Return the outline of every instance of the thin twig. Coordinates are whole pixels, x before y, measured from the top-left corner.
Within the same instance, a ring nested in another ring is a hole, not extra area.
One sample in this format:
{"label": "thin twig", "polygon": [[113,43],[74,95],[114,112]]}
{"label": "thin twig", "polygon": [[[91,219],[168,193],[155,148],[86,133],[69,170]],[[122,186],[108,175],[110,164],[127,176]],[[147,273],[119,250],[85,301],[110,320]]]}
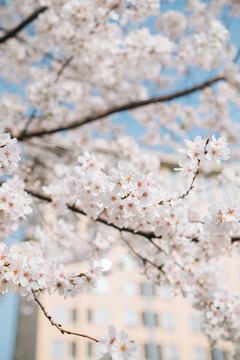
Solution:
{"label": "thin twig", "polygon": [[57,77],[55,81],[56,82],[58,81],[64,70],[70,63],[73,59],[73,55],[71,55],[62,65],[60,69],[57,73]]}
{"label": "thin twig", "polygon": [[125,239],[123,238],[125,237],[121,236],[122,241],[126,244],[129,248],[137,257],[143,261],[143,264],[148,263],[152,265],[154,267],[155,267],[164,274],[165,274],[164,270],[163,269],[163,265],[165,264],[163,264],[159,266],[153,262],[149,259],[145,257],[144,257],[135,250],[129,242]]}
{"label": "thin twig", "polygon": [[114,106],[113,108],[101,111],[93,115],[88,116],[79,120],[72,122],[62,126],[46,130],[47,129],[37,129],[29,131],[25,134],[21,134],[16,138],[19,140],[23,140],[27,138],[35,137],[39,137],[52,134],[57,133],[61,131],[72,130],[76,128],[103,118],[116,113],[141,107],[156,103],[166,102],[174,99],[188,95],[204,88],[212,85],[217,82],[221,80],[227,80],[221,75],[217,75],[217,76],[191,88],[171,94],[162,96],[154,97],[145,100],[137,101],[126,104],[119,106]]}
{"label": "thin twig", "polygon": [[6,34],[1,37],[0,38],[0,44],[5,42],[11,38],[16,36],[16,34],[22,30],[24,28],[30,23],[36,19],[39,15],[47,10],[47,8],[48,7],[44,6],[37,9],[20,23],[17,26],[10,30],[6,32]]}
{"label": "thin twig", "polygon": [[37,297],[34,291],[32,290],[33,295],[35,300],[41,309],[47,319],[49,320],[52,325],[53,326],[55,327],[63,334],[73,335],[86,338],[90,340],[94,341],[98,343],[100,341],[95,338],[92,337],[85,334],[78,333],[67,330],[62,328],[62,325],[55,322],[52,318],[52,316],[50,316],[43,305]]}
{"label": "thin twig", "polygon": [[27,131],[27,130],[31,123],[34,119],[34,116],[36,112],[36,110],[35,108],[32,112],[32,113],[29,117],[25,125],[24,130],[23,130],[21,135],[24,135]]}
{"label": "thin twig", "polygon": [[[118,8],[120,4],[120,1],[118,1],[118,2],[110,7],[105,14],[105,20],[110,13],[112,11]],[[90,32],[90,34],[94,34],[94,32],[101,24],[101,22],[97,22],[94,26],[94,27]]]}
{"label": "thin twig", "polygon": [[[196,179],[200,172],[200,170],[199,172],[201,160],[199,158],[198,160],[197,169],[194,175],[190,185],[186,192],[181,195],[177,197],[177,200],[182,199],[184,199],[190,192],[194,187],[194,183]],[[166,201],[162,200],[159,203],[159,205],[163,205],[167,202],[168,203],[172,201],[172,197],[171,199],[165,200]],[[208,138],[206,141],[204,152],[204,154],[207,154],[207,146],[209,142],[210,139]]]}
{"label": "thin twig", "polygon": [[185,193],[178,197],[178,199],[184,199],[190,192],[194,187],[194,183],[196,179],[199,174],[199,170],[200,160],[198,160],[198,167],[197,171],[196,171],[191,183],[189,188],[188,189]]}
{"label": "thin twig", "polygon": [[[193,178],[189,188],[186,192],[179,197],[178,198],[178,199],[182,199],[185,198],[194,187],[194,183],[196,179],[199,174],[200,165],[201,161],[199,158],[198,161],[197,170]],[[207,146],[209,142],[209,140],[211,139],[207,138],[204,151],[205,156],[207,153]]]}

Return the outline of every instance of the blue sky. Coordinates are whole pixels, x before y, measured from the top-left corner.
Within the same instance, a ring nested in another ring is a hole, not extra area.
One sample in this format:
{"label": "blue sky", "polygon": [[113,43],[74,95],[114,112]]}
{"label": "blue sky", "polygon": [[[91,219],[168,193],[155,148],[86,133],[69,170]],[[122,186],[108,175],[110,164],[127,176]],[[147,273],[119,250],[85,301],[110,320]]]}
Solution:
{"label": "blue sky", "polygon": [[[18,295],[9,293],[4,296],[4,298],[0,300],[0,320],[1,318],[0,325],[0,360],[10,360],[13,358],[15,346],[16,331],[18,318]],[[6,242],[10,244],[17,241],[20,241],[23,235],[22,229],[20,226],[19,230],[14,233]]]}
{"label": "blue sky", "polygon": [[[203,71],[194,69],[194,72],[192,72],[191,76],[187,77],[182,81],[177,83],[175,88],[164,90],[159,91],[157,94],[151,91],[149,93],[150,96],[162,95],[172,93],[189,88],[206,80],[216,75],[216,71],[209,72],[207,73]],[[145,128],[135,121],[133,117],[127,112],[117,114],[113,115],[114,122],[118,124],[125,124],[125,133],[139,139],[145,134]],[[233,18],[225,24],[228,28],[230,33],[230,41],[237,49],[240,48],[240,17],[236,18]],[[187,97],[179,98],[173,101],[183,104],[195,106],[198,102],[199,92],[188,95]],[[231,116],[237,121],[239,121],[240,117],[239,109],[235,106],[233,104],[230,108]],[[155,27],[156,17],[151,17],[145,23],[150,29],[153,34],[156,33]],[[181,10],[184,2],[180,1],[174,3],[177,4],[174,9],[182,11]],[[165,152],[171,150],[166,147],[156,147],[153,149]],[[192,132],[190,136],[194,137],[197,135],[196,131],[200,132],[200,129],[196,129],[196,130]],[[164,6],[163,12],[165,11],[170,7]],[[240,55],[237,63],[240,64]],[[204,136],[204,134],[198,134]]]}

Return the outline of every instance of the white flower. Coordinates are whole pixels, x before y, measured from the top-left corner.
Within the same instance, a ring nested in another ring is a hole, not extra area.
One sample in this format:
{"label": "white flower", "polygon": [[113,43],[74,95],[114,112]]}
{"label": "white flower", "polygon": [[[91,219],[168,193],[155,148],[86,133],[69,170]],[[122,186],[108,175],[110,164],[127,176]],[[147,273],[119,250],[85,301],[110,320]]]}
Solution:
{"label": "white flower", "polygon": [[100,346],[101,352],[101,360],[111,359],[112,360],[131,360],[135,354],[137,350],[137,347],[133,340],[129,340],[128,336],[126,332],[122,330],[119,334],[118,334],[113,326],[109,326],[109,331],[108,336],[103,336],[99,337]]}
{"label": "white flower", "polygon": [[211,139],[207,145],[206,149],[207,153],[206,154],[206,158],[210,161],[214,161],[219,165],[221,160],[226,160],[229,158],[230,154],[230,150],[227,146],[227,143],[225,137],[222,137],[217,140],[216,139],[214,135],[213,135]]}
{"label": "white flower", "polygon": [[206,142],[207,141],[201,138],[203,137],[199,136],[196,136],[194,140],[194,142],[187,140],[185,140],[186,148],[187,157],[188,155],[191,159],[193,158],[197,158],[195,159],[201,160],[204,158],[204,154]]}
{"label": "white flower", "polygon": [[183,35],[186,29],[187,25],[187,21],[185,15],[182,13],[174,10],[170,10],[166,12],[162,14],[161,14],[157,21],[156,25],[159,30],[166,33],[171,39],[175,39]]}
{"label": "white flower", "polygon": [[133,340],[129,340],[128,335],[125,331],[122,330],[118,335],[112,346],[112,359],[115,360],[119,360],[121,359],[128,360],[132,359],[133,356],[137,350],[137,347]]}
{"label": "white flower", "polygon": [[11,139],[9,133],[3,133],[1,134],[0,135],[0,175],[9,174],[10,174],[17,168],[20,158],[19,153],[20,155],[20,148],[19,148],[17,140],[15,138]]}

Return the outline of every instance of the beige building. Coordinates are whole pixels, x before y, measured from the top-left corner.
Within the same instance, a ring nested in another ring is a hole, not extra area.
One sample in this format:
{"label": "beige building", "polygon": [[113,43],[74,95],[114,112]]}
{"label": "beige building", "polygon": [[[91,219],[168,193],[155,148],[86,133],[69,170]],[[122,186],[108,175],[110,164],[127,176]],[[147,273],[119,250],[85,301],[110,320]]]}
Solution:
{"label": "beige building", "polygon": [[[219,350],[210,350],[208,341],[201,331],[200,313],[193,309],[186,299],[181,297],[173,298],[167,288],[157,288],[147,282],[139,262],[127,253],[125,249],[118,247],[111,252],[112,268],[101,278],[99,287],[92,293],[82,293],[75,297],[65,300],[58,296],[42,296],[41,300],[49,313],[53,316],[54,320],[62,324],[64,328],[77,332],[84,333],[94,337],[107,333],[109,324],[115,326],[118,331],[125,329],[131,338],[135,340],[139,347],[136,359],[145,360],[224,360],[231,359],[227,353]],[[81,360],[99,359],[95,343],[75,336],[63,335],[49,323],[42,313],[38,310],[37,321],[37,328],[35,360],[53,360],[57,359],[70,360],[76,359]],[[222,201],[226,195],[227,189],[220,191],[211,187],[211,181],[202,178],[202,182],[206,182],[207,194],[200,194],[202,202],[206,204],[208,199],[212,202]],[[229,284],[233,286],[239,283],[240,275],[240,264],[238,258],[229,260],[225,260]],[[170,170],[171,164],[175,167],[174,161],[168,159],[167,165],[163,164],[163,170],[166,181],[174,183],[175,174]],[[86,268],[84,264],[73,264],[69,266],[76,271]]]}

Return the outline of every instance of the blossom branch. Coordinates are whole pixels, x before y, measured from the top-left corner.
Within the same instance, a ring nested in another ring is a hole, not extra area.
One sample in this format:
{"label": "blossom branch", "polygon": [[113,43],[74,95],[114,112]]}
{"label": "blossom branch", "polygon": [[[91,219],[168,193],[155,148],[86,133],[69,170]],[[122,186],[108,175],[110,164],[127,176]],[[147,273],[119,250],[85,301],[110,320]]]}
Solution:
{"label": "blossom branch", "polygon": [[[153,232],[139,231],[134,231],[133,229],[129,228],[121,228],[114,224],[107,221],[108,220],[102,217],[98,217],[95,221],[96,221],[109,226],[121,232],[123,231],[131,233],[135,235],[143,236],[144,237],[148,239],[152,242],[152,238],[162,238],[162,236],[156,236]],[[36,192],[25,187],[25,191],[29,194],[40,200],[45,201],[50,203],[52,201],[51,197],[48,196],[42,193]],[[79,214],[89,217],[84,211],[74,205],[67,204],[67,208],[72,211]]]}
{"label": "blossom branch", "polygon": [[[196,179],[199,174],[200,170],[199,171],[200,167],[201,160],[198,157],[197,162],[197,168],[191,182],[189,187],[187,191],[177,198],[180,199],[184,199],[190,192],[194,187],[194,183]],[[206,155],[208,151],[207,152],[207,147],[210,139],[208,137],[205,144],[204,153],[204,155]],[[160,205],[162,203],[161,201]],[[171,201],[170,199],[169,201]]]}
{"label": "blossom branch", "polygon": [[188,189],[185,193],[180,196],[179,195],[179,199],[184,199],[190,192],[194,187],[194,183],[196,179],[199,174],[200,171],[199,170],[200,160],[198,160],[198,168],[194,175],[194,176]]}
{"label": "blossom branch", "polygon": [[6,34],[1,37],[0,38],[0,44],[5,42],[11,38],[13,37],[30,23],[36,19],[39,15],[40,14],[44,12],[48,9],[46,6],[43,6],[37,9],[14,28],[6,32]]}
{"label": "blossom branch", "polygon": [[[139,231],[134,231],[133,229],[129,228],[121,228],[114,224],[107,221],[108,220],[102,217],[98,217],[100,218],[95,219],[95,221],[111,227],[119,231],[121,232],[119,233],[125,232],[132,233],[130,234],[141,236],[147,238],[150,243],[160,252],[164,252],[166,254],[164,251],[153,239],[160,239],[162,238],[161,234],[160,236],[156,236],[153,232]],[[52,201],[51,197],[48,196],[42,193],[37,192],[27,188],[24,189],[27,193],[40,200],[51,203]],[[67,204],[68,209],[76,213],[89,217],[84,211],[74,205],[71,205]],[[231,243],[235,242],[240,241],[240,237],[234,236],[232,237],[231,238]],[[204,223],[205,222],[196,220],[194,221],[189,221],[191,224],[191,222],[204,224]],[[198,238],[193,238],[192,241],[195,242],[199,242]],[[0,181],[0,185],[4,182]]]}
{"label": "blossom branch", "polygon": [[53,320],[51,315],[49,315],[42,303],[40,301],[37,297],[34,291],[32,291],[34,298],[34,299],[39,306],[45,316],[50,322],[52,325],[53,326],[55,327],[63,334],[73,335],[86,338],[90,340],[94,341],[98,343],[99,342],[97,339],[92,337],[85,334],[78,333],[67,330],[62,328],[62,325],[57,323]]}
{"label": "blossom branch", "polygon": [[161,96],[153,97],[145,100],[137,101],[122,105],[113,107],[113,108],[98,112],[94,115],[91,115],[84,118],[70,123],[62,126],[46,130],[47,129],[37,129],[29,131],[23,134],[21,134],[16,138],[19,140],[24,140],[28,138],[35,137],[40,137],[45,135],[49,135],[63,131],[72,130],[76,128],[84,125],[101,119],[113,114],[124,111],[133,109],[152,104],[157,103],[168,101],[181,97],[185,96],[208,87],[221,80],[227,80],[221,75],[217,75],[217,76],[191,88],[180,91],[172,94]]}

